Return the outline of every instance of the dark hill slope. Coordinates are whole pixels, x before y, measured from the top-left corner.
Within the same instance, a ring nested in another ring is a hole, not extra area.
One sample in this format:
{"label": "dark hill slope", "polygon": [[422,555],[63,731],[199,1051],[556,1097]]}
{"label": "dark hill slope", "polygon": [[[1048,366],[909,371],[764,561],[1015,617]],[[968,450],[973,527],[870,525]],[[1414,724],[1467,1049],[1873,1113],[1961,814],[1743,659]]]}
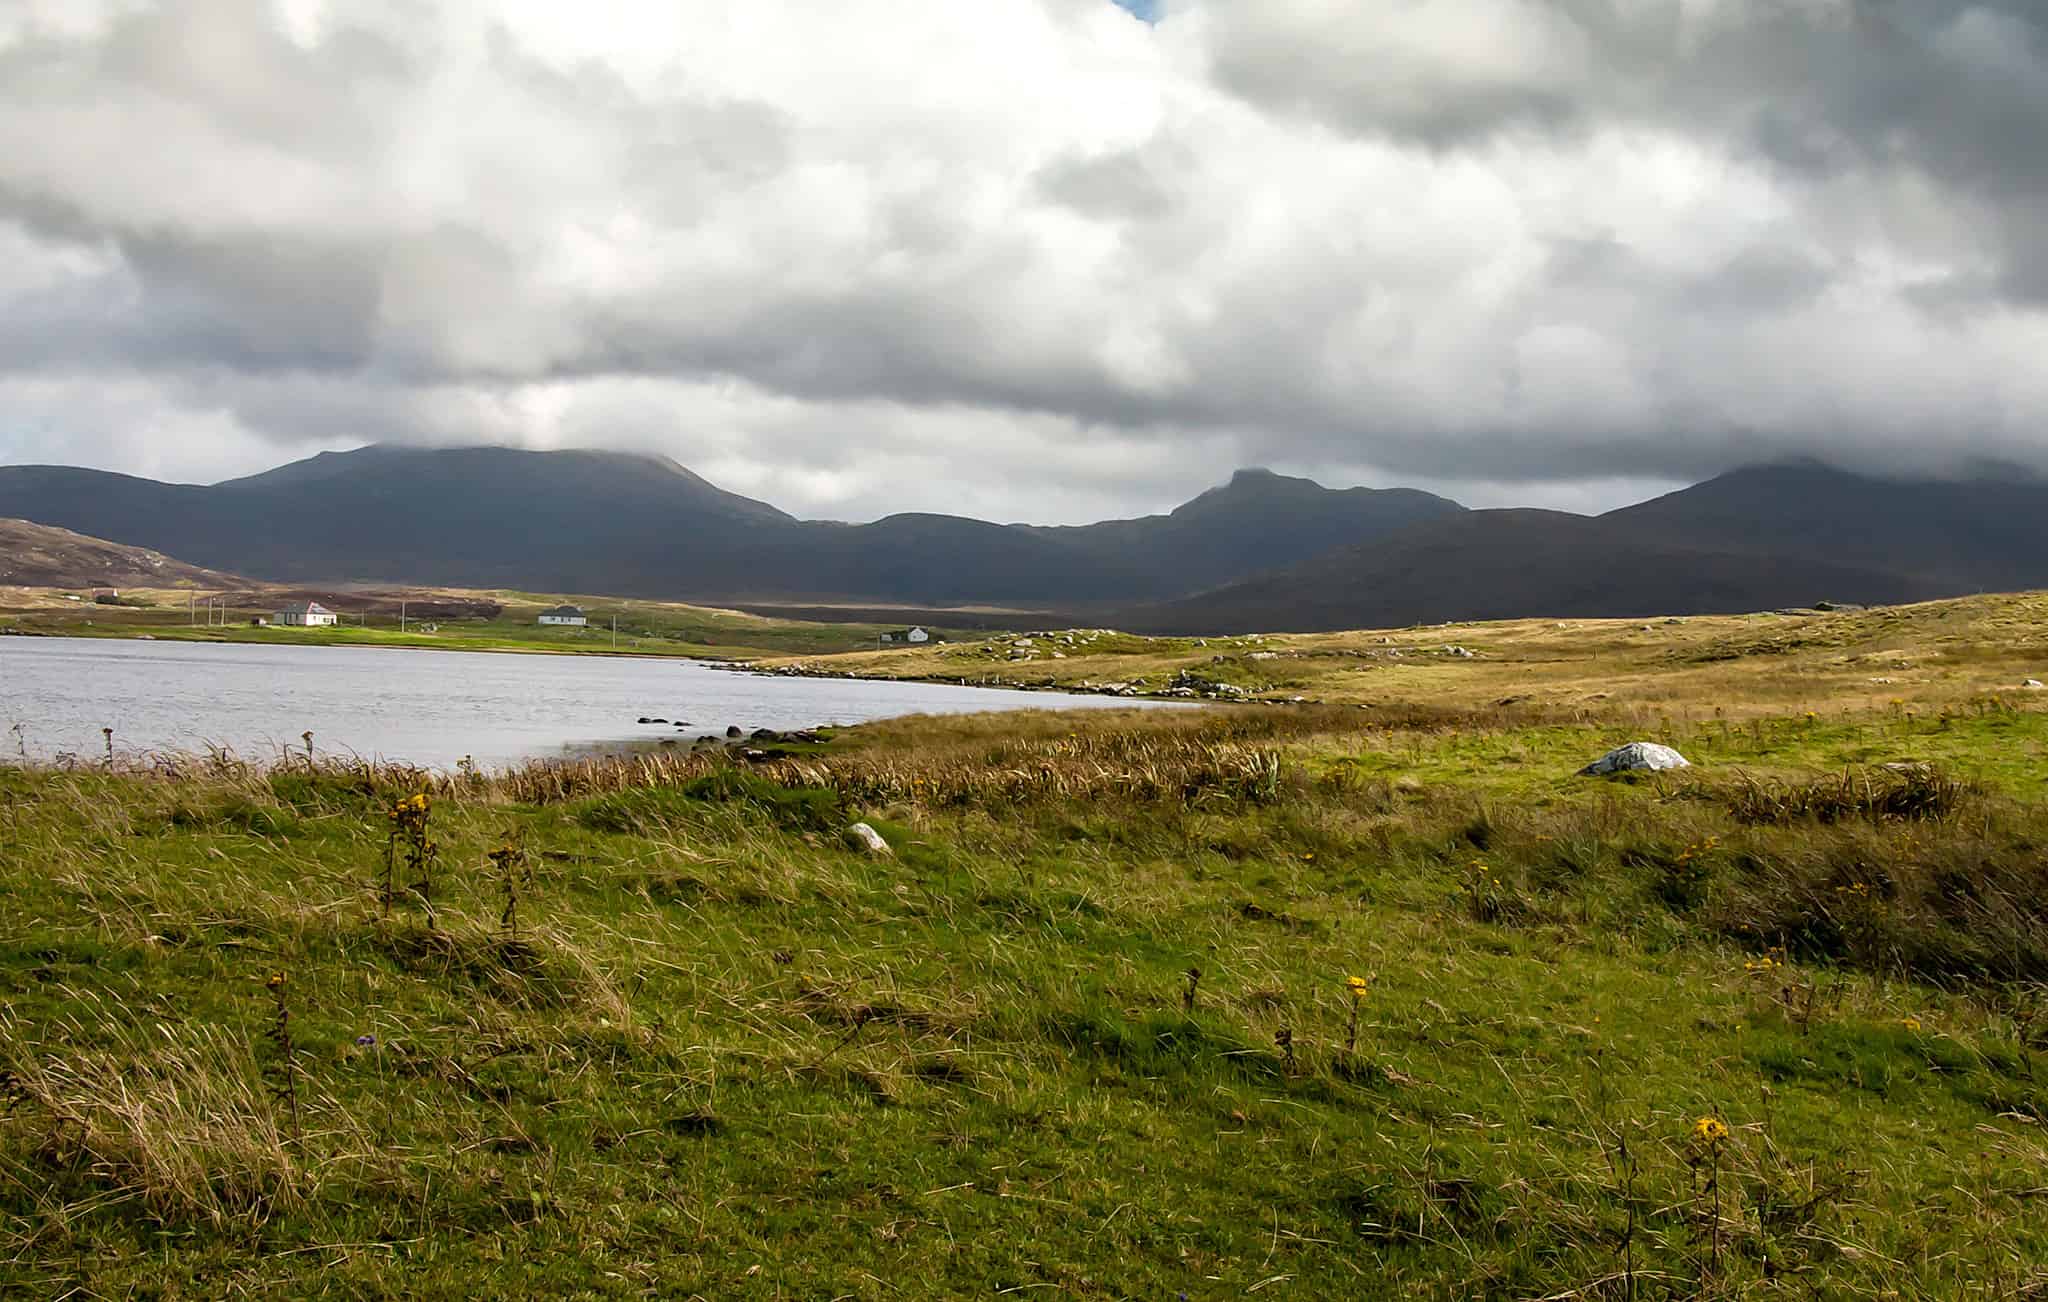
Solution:
{"label": "dark hill slope", "polygon": [[1338,550],[1275,573],[1136,612],[1125,622],[1137,632],[1216,633],[1247,631],[1317,631],[1543,615],[1563,617],[1638,616],[1739,612],[1831,599],[1890,603],[1937,595],[1938,582],[1813,560],[1669,545],[1608,520],[1537,510],[1474,511],[1417,527],[1372,544]]}
{"label": "dark hill slope", "polygon": [[2021,475],[1999,480],[1906,481],[1872,478],[1812,463],[1748,468],[1605,516],[1607,521],[1668,543],[1732,551],[1822,559],[1839,564],[1937,580],[1945,594],[2048,586],[2048,484]]}
{"label": "dark hill slope", "polygon": [[0,467],[0,511],[128,544],[156,548],[196,563],[284,581],[367,579],[589,590],[569,581],[613,575],[621,592],[665,591],[673,582],[680,542],[695,538],[715,542],[736,530],[796,530],[798,523],[770,506],[719,490],[679,466],[661,459],[588,452],[538,453],[496,448],[421,451],[373,447],[349,453],[326,454],[265,474],[204,488],[59,467]]}
{"label": "dark hill slope", "polygon": [[1068,529],[1004,526],[944,515],[907,514],[859,525],[799,521],[764,503],[730,494],[665,459],[599,452],[375,447],[321,456],[209,488],[160,484],[106,473],[47,467],[0,467],[0,511],[272,579],[297,583],[361,579],[728,600],[863,601],[909,605],[1004,602],[1037,605],[1147,601],[1176,596],[1380,534],[1457,505],[1419,493],[1326,490],[1308,481],[1247,473],[1167,516]]}
{"label": "dark hill slope", "polygon": [[1283,476],[1261,469],[1239,470],[1228,483],[1203,493],[1167,514],[1074,527],[1036,527],[1031,532],[1080,548],[1106,564],[1144,574],[1148,591],[1173,595],[1208,588],[1257,572],[1284,567],[1338,547],[1364,543],[1426,521],[1462,513],[1465,508],[1447,499],[1414,489],[1328,489],[1308,479]]}
{"label": "dark hill slope", "polygon": [[295,580],[350,578],[406,579],[480,586],[531,586],[547,590],[592,590],[581,581],[615,574],[619,591],[644,594],[667,590],[691,565],[688,554],[730,555],[743,533],[774,534],[798,530],[798,522],[771,506],[718,489],[682,467],[661,458],[594,452],[535,452],[497,448],[419,450],[373,447],[350,453],[330,454],[212,489],[214,507],[242,527],[233,543],[247,551],[246,568],[273,577]]}

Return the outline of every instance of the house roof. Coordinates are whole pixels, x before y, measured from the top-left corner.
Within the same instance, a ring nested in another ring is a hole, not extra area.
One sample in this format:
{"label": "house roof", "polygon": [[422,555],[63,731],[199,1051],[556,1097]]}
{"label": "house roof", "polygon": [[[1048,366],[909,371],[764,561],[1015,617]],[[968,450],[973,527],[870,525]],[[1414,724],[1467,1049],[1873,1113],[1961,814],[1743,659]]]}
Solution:
{"label": "house roof", "polygon": [[541,611],[542,616],[560,616],[581,617],[585,616],[585,611],[578,606],[563,604]]}
{"label": "house roof", "polygon": [[309,614],[332,614],[332,612],[317,602],[309,603],[295,603],[282,606],[276,611],[276,615]]}

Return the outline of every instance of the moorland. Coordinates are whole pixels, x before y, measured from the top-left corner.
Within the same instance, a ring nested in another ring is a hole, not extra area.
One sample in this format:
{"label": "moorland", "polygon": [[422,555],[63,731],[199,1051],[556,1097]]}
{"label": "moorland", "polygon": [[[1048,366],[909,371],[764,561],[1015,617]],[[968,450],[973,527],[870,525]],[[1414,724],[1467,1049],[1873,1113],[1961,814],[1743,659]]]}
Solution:
{"label": "moorland", "polygon": [[[894,720],[759,764],[662,754],[452,775],[318,760],[254,769],[222,756],[0,771],[0,1084],[0,1289],[32,1295],[934,1296],[1898,1297],[2032,1298],[2048,1287],[2048,815],[2040,596],[1903,608],[1650,623],[1547,621],[1256,640],[1134,639],[1079,630],[849,658],[849,672],[1232,685],[1264,702],[1187,711]],[[1589,759],[1633,739],[1677,746],[1693,768],[1606,781],[1576,775]],[[845,836],[856,821],[880,834],[886,854]]]}

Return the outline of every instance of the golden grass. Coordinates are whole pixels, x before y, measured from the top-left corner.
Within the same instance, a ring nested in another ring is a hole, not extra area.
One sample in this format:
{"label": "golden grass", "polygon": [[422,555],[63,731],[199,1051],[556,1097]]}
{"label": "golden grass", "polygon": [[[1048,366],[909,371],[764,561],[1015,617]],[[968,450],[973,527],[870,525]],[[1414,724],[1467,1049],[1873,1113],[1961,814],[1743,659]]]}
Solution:
{"label": "golden grass", "polygon": [[1869,610],[1695,617],[1667,620],[1523,620],[1319,634],[1272,634],[1246,638],[1075,637],[1072,645],[1037,636],[1029,659],[1013,660],[1010,638],[899,650],[768,660],[763,667],[876,677],[1073,687],[1110,682],[1135,683],[1147,694],[1163,692],[1184,675],[1238,685],[1257,698],[1481,709],[1506,699],[1544,709],[1752,718],[1809,711],[1881,710],[1894,700],[1919,709],[1959,706],[1982,696],[2016,694],[2025,680],[2048,678],[2048,595],[2022,592]]}

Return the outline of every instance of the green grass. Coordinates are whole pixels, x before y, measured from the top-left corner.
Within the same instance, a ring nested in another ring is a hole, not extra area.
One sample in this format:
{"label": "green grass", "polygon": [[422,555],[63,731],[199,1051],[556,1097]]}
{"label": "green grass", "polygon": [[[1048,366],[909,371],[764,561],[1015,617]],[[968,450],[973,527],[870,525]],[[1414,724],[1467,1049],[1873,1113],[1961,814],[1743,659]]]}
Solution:
{"label": "green grass", "polygon": [[[754,616],[741,612],[675,603],[618,598],[572,598],[510,591],[470,592],[423,590],[414,594],[414,601],[483,600],[503,607],[497,617],[413,618],[401,632],[396,593],[376,595],[377,612],[366,627],[349,622],[328,628],[253,627],[252,617],[269,615],[275,603],[259,599],[227,611],[228,624],[192,626],[181,594],[169,594],[154,608],[89,604],[57,607],[47,603],[0,619],[24,631],[121,638],[145,635],[161,640],[299,645],[361,645],[479,651],[685,656],[720,659],[750,659],[764,656],[833,654],[873,648],[878,634],[893,626],[821,623]],[[540,610],[568,599],[586,606],[591,623],[585,628],[541,627],[535,621]],[[615,641],[611,624],[614,615],[619,623]]]}
{"label": "green grass", "polygon": [[[853,731],[819,754],[741,772],[682,757],[574,765],[495,780],[434,780],[440,930],[405,903],[385,919],[374,898],[391,800],[418,776],[358,769],[163,774],[0,770],[0,1066],[12,1101],[0,1119],[0,1291],[142,1295],[1177,1296],[1613,1297],[1778,1296],[2029,1296],[2048,1284],[2048,893],[2037,791],[2048,717],[1990,707],[1944,720],[1890,715],[1671,725],[1698,772],[1639,783],[1577,780],[1571,770],[1638,725],[1516,712],[1239,711],[1180,716],[899,721]],[[1932,820],[1741,821],[1742,772],[1790,784],[1896,756],[1946,764],[1969,789]],[[511,838],[535,865],[509,938],[487,851]],[[265,980],[284,971],[301,1127],[292,1136]],[[857,816],[883,830],[896,857],[863,858],[837,836]],[[1371,980],[1351,1049],[1350,974]],[[1703,1115],[1732,1130],[1717,1148],[1689,1138]]]}

